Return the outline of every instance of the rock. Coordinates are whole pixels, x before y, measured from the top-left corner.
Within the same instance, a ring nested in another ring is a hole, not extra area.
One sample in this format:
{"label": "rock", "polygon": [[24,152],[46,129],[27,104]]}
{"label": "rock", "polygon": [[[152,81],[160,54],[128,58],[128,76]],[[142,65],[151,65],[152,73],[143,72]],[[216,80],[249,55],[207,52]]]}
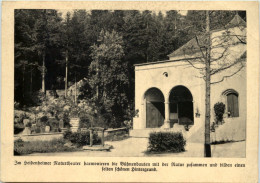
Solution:
{"label": "rock", "polygon": [[79,128],[79,124],[80,120],[79,118],[70,118],[71,131],[73,132],[77,132]]}
{"label": "rock", "polygon": [[60,129],[64,128],[64,124],[63,120],[60,120],[59,123],[59,127]]}
{"label": "rock", "polygon": [[104,146],[100,145],[95,145],[91,146],[87,145],[82,147],[83,150],[96,151],[111,151],[109,150],[114,148],[113,147],[112,145],[105,144]]}
{"label": "rock", "polygon": [[66,105],[65,107],[64,105],[64,110],[67,111],[71,110],[70,109],[70,106]]}
{"label": "rock", "polygon": [[29,119],[23,119],[23,123],[25,127],[30,121]]}
{"label": "rock", "polygon": [[25,127],[25,128],[22,133],[22,134],[26,135],[30,135],[31,134],[31,130],[30,127]]}
{"label": "rock", "polygon": [[67,131],[69,129],[67,128],[61,128],[61,132],[63,132],[63,133]]}
{"label": "rock", "polygon": [[68,142],[67,142],[63,145],[66,147],[72,148],[76,146],[72,144],[74,143]]}
{"label": "rock", "polygon": [[48,133],[50,132],[50,126],[46,126],[45,128],[45,132]]}

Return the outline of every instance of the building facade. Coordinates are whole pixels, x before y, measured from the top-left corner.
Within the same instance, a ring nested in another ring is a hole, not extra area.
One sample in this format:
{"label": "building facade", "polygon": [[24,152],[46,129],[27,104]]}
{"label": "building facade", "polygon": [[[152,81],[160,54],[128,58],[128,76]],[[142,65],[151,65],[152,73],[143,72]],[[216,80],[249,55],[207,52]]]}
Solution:
{"label": "building facade", "polygon": [[[169,60],[135,65],[135,109],[139,111],[138,115],[133,120],[133,131],[130,133],[134,136],[147,136],[148,132],[161,130],[182,131],[187,140],[197,142],[203,142],[205,129],[205,86],[203,64],[201,54],[204,52],[197,46],[201,43],[195,38],[180,48],[169,55]],[[212,67],[210,104],[211,108],[211,123],[215,122],[214,105],[219,102],[224,103],[226,107],[224,117],[224,123],[217,126],[215,130],[212,128],[211,141],[230,140],[245,140],[246,136],[246,45],[244,41],[242,44],[240,39],[246,37],[246,30],[245,23],[237,14],[232,21],[228,30],[219,30],[211,32],[212,47],[211,52]],[[232,35],[239,35],[242,37],[237,37]],[[238,25],[234,27],[234,22]]]}

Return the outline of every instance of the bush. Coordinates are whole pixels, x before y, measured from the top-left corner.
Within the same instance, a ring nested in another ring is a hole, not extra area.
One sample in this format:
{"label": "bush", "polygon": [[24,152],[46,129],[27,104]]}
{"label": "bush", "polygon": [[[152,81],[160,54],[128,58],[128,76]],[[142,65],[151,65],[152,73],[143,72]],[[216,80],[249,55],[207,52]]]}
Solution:
{"label": "bush", "polygon": [[57,132],[59,128],[59,121],[55,118],[49,118],[48,122],[46,124],[47,126],[51,126],[50,127],[51,132]]}
{"label": "bush", "polygon": [[177,132],[152,132],[154,133],[150,133],[149,139],[148,152],[181,152],[185,151],[186,140],[184,138],[182,134],[183,133]]}
{"label": "bush", "polygon": [[[89,145],[90,143],[90,133],[89,131],[83,132],[76,132],[66,131],[64,134],[64,139],[68,140],[72,143],[77,145],[78,147],[86,145]],[[96,132],[95,134],[94,132],[93,137],[93,144],[100,144],[101,141]]]}
{"label": "bush", "polygon": [[45,123],[47,123],[48,119],[48,117],[47,116],[43,116],[40,118],[40,122]]}
{"label": "bush", "polygon": [[24,126],[27,127],[31,128],[32,127],[32,123],[30,122],[29,122]]}
{"label": "bush", "polygon": [[39,153],[56,152],[73,151],[78,150],[74,147],[70,147],[64,146],[65,142],[64,139],[56,139],[49,141],[40,141],[24,142],[23,140],[19,139],[14,141],[14,154],[17,155],[24,155],[34,153]]}
{"label": "bush", "polygon": [[216,123],[219,124],[219,123],[223,123],[223,117],[225,110],[225,104],[221,102],[219,102],[214,105],[214,110],[216,119]]}
{"label": "bush", "polygon": [[91,117],[92,119],[91,115],[87,114],[89,113],[83,112],[81,111],[79,114],[80,121],[79,126],[79,128],[90,128],[91,126]]}
{"label": "bush", "polygon": [[17,134],[23,131],[25,126],[23,122],[24,119],[29,119],[29,117],[26,112],[22,111],[15,110],[14,113],[15,117],[14,118],[14,134]]}
{"label": "bush", "polygon": [[22,132],[24,129],[24,125],[22,124],[14,124],[14,134],[18,134]]}

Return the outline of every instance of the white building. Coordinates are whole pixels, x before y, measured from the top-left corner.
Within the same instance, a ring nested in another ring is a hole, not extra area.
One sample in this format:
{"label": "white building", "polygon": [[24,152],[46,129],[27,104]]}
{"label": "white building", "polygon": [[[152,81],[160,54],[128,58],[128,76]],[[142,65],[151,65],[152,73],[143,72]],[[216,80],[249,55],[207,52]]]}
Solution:
{"label": "white building", "polygon": [[[202,52],[205,53],[202,46],[205,35],[191,40],[187,43],[169,55],[169,60],[135,65],[135,109],[139,111],[138,115],[133,119],[133,129],[130,134],[133,136],[148,136],[149,132],[161,130],[182,131],[188,141],[199,142],[204,142],[205,110],[205,82],[201,74],[206,71],[197,69],[205,66],[200,62],[202,57]],[[211,140],[245,140],[246,134],[246,51],[246,24],[237,14],[232,21],[222,30],[216,30],[211,32],[211,42],[212,46],[211,53],[211,62],[212,73],[211,82],[223,81],[211,85],[211,122],[215,122],[214,105],[218,102],[223,102],[226,107],[224,118],[225,123],[217,127],[215,132],[211,134]]]}

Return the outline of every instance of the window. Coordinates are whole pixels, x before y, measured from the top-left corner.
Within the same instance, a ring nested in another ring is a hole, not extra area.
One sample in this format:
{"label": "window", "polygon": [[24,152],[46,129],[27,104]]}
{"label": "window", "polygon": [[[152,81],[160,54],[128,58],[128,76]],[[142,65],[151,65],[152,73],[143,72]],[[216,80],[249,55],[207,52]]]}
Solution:
{"label": "window", "polygon": [[230,92],[226,94],[227,98],[227,107],[228,117],[239,117],[239,112],[238,97],[238,93],[236,92]]}

